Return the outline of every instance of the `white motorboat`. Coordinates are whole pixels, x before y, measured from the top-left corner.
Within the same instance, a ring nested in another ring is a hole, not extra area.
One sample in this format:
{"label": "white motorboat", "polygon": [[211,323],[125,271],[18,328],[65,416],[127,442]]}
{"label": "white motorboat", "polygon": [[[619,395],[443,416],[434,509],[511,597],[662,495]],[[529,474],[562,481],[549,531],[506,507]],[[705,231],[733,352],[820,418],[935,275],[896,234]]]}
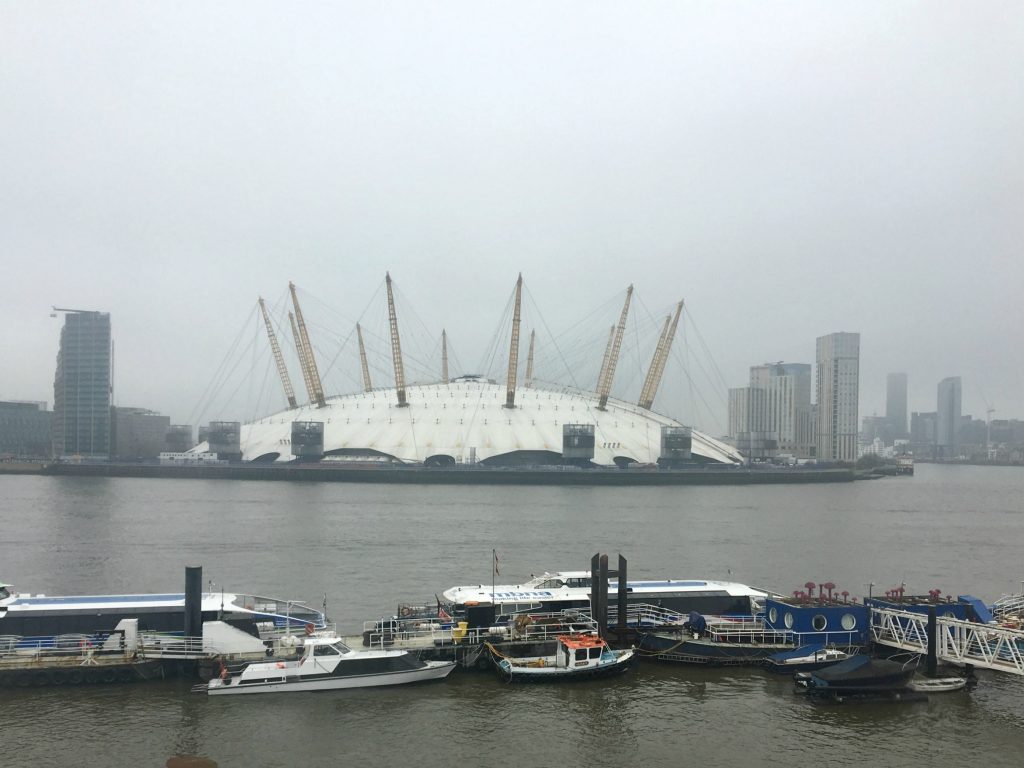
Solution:
{"label": "white motorboat", "polygon": [[235,675],[223,667],[220,676],[195,689],[212,695],[279,692],[284,691],[316,691],[406,684],[445,678],[455,668],[455,662],[425,661],[406,651],[377,649],[369,650],[351,650],[332,632],[317,632],[306,638],[299,659],[292,661],[274,661],[251,663]]}
{"label": "white motorboat", "polygon": [[924,693],[931,693],[948,692],[961,690],[967,687],[968,681],[967,677],[943,677],[941,678],[917,678],[913,679],[909,682],[907,687],[915,692]]}
{"label": "white motorboat", "polygon": [[613,650],[599,636],[591,634],[572,634],[557,637],[554,655],[519,657],[500,656],[493,647],[489,645],[490,651],[499,657],[496,666],[500,674],[510,681],[523,682],[541,682],[609,676],[625,671],[635,659],[635,649]]}

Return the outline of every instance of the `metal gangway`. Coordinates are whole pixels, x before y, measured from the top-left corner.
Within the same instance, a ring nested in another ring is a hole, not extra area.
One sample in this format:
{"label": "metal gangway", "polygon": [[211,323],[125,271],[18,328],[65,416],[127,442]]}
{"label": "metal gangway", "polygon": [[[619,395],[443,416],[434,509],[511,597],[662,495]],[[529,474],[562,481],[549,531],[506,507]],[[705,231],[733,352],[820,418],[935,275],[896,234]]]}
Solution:
{"label": "metal gangway", "polygon": [[[953,617],[936,616],[936,656],[940,660],[1024,676],[1024,630],[957,619]],[[928,652],[928,615],[895,609],[871,607],[871,636],[875,642],[908,651],[924,654]]]}

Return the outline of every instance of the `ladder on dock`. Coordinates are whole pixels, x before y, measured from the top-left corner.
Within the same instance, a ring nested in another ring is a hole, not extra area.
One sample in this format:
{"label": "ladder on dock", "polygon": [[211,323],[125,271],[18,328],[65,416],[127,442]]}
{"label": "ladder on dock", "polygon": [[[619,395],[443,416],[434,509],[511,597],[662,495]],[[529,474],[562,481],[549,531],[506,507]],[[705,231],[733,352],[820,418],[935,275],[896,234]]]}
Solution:
{"label": "ladder on dock", "polygon": [[[1008,628],[992,624],[983,624],[939,615],[936,619],[936,655],[940,660],[1024,676],[1024,630]],[[925,655],[928,649],[928,615],[889,608],[871,608],[871,637],[877,643]]]}

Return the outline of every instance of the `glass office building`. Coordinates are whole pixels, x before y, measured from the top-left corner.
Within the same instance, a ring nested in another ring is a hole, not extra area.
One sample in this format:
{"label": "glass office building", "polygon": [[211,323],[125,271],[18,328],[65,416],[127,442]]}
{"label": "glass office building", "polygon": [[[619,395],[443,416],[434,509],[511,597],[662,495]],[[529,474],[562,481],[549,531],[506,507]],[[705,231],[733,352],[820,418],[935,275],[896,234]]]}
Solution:
{"label": "glass office building", "polygon": [[68,458],[108,458],[110,446],[111,394],[111,326],[109,313],[74,311],[67,311],[61,333],[54,386],[53,439],[54,456]]}

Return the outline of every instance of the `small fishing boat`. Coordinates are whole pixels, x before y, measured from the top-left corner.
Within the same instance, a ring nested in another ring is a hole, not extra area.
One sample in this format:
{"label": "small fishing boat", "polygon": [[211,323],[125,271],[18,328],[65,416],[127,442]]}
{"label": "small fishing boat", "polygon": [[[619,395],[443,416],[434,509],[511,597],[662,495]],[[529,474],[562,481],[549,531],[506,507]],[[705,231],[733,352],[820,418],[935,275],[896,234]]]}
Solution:
{"label": "small fishing boat", "polygon": [[501,675],[511,682],[540,682],[610,676],[625,671],[636,657],[634,649],[612,650],[600,636],[589,634],[558,635],[553,655],[522,657],[501,657],[493,647],[488,644],[489,649],[499,657],[495,667]]}
{"label": "small fishing boat", "polygon": [[793,674],[799,672],[807,672],[819,670],[850,658],[851,654],[834,647],[828,647],[821,644],[809,644],[791,650],[773,654],[765,658],[765,667],[772,672],[782,674]]}
{"label": "small fishing boat", "polygon": [[248,664],[236,674],[223,666],[219,677],[193,689],[211,695],[278,692],[283,691],[314,691],[407,684],[445,678],[455,668],[455,662],[425,661],[406,651],[389,649],[351,650],[332,632],[318,632],[306,638],[299,659],[294,661],[273,661]]}

